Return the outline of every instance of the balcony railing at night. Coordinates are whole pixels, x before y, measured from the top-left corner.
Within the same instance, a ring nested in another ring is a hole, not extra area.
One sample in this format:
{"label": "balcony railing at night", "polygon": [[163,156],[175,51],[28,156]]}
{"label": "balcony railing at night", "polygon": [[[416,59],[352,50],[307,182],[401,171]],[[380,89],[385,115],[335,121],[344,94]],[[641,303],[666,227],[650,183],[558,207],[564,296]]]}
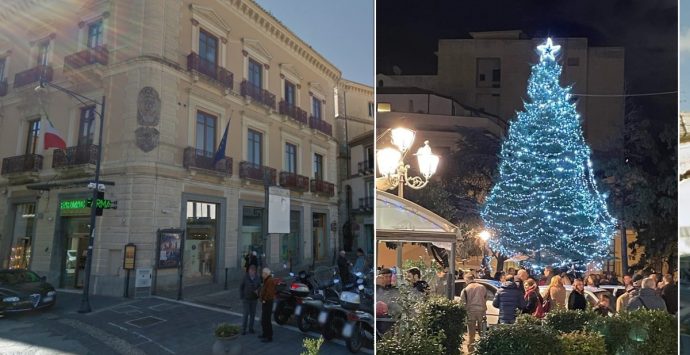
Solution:
{"label": "balcony railing at night", "polygon": [[43,156],[34,154],[29,154],[25,155],[17,156],[12,157],[4,158],[2,162],[2,167],[0,171],[1,175],[30,172],[39,172],[42,168],[43,160]]}
{"label": "balcony railing at night", "polygon": [[366,196],[368,197],[359,198],[359,210],[364,211],[372,211],[373,209],[373,196]]}
{"label": "balcony railing at night", "polygon": [[226,156],[217,162],[215,162],[215,152],[209,152],[202,150],[196,149],[193,147],[188,147],[184,149],[183,162],[183,166],[188,169],[198,169],[210,171],[227,176],[231,176],[233,172],[232,167],[233,162],[232,158]]}
{"label": "balcony railing at night", "polygon": [[309,121],[310,128],[317,130],[329,136],[332,136],[332,125],[322,119],[317,118],[313,116],[310,116]]}
{"label": "balcony railing at night", "polygon": [[310,189],[312,193],[323,195],[330,197],[333,197],[335,193],[335,185],[331,183],[322,180],[312,179]]}
{"label": "balcony railing at night", "polygon": [[240,178],[245,179],[256,181],[262,183],[264,182],[264,174],[268,174],[270,181],[270,185],[273,186],[276,184],[276,169],[271,168],[266,166],[254,164],[245,160],[240,163]]}
{"label": "balcony railing at night", "polygon": [[245,97],[250,97],[251,99],[271,108],[271,109],[275,109],[276,102],[275,95],[264,89],[246,80],[241,82],[241,95]]}
{"label": "balcony railing at night", "polygon": [[95,64],[108,65],[109,54],[108,49],[104,46],[98,46],[94,48],[89,48],[73,54],[66,56],[64,60],[65,69],[77,69],[88,65]]}
{"label": "balcony railing at night", "polygon": [[4,79],[0,81],[0,97],[3,97],[7,95],[8,91],[8,84],[6,79]]}
{"label": "balcony railing at night", "polygon": [[285,115],[298,122],[302,124],[307,125],[308,123],[308,119],[307,112],[294,105],[291,105],[286,102],[281,100],[279,103],[279,114]]}
{"label": "balcony railing at night", "polygon": [[38,82],[42,75],[45,81],[52,81],[53,77],[53,71],[52,67],[48,66],[37,66],[30,69],[20,72],[16,74],[13,86],[15,88],[21,87],[33,83]]}
{"label": "balcony railing at night", "polygon": [[201,57],[196,53],[192,52],[187,57],[187,70],[194,71],[203,74],[204,76],[220,83],[225,89],[232,90],[234,86],[234,74],[226,69],[219,66],[214,62],[208,60]]}
{"label": "balcony railing at night", "polygon": [[374,166],[373,165],[373,161],[369,160],[365,160],[358,163],[358,173],[361,175],[368,175],[373,173]]}
{"label": "balcony railing at night", "polygon": [[292,190],[303,192],[309,191],[310,185],[310,181],[308,177],[284,171],[280,173],[280,185],[289,189]]}
{"label": "balcony railing at night", "polygon": [[52,167],[55,168],[60,168],[73,167],[81,165],[90,164],[95,165],[98,157],[98,146],[92,144],[90,145],[84,145],[69,147],[65,150],[57,149],[53,152]]}

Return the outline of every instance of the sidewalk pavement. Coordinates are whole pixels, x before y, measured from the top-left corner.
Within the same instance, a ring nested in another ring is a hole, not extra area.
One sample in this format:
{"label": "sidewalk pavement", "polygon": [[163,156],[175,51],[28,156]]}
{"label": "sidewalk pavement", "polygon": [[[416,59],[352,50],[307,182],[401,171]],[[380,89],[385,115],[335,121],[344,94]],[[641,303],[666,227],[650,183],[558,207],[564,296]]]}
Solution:
{"label": "sidewalk pavement", "polygon": [[[178,301],[155,297],[134,300],[99,296],[91,296],[92,313],[77,314],[81,295],[75,293],[59,292],[57,305],[51,310],[12,315],[0,320],[0,349],[2,354],[137,354],[210,354],[215,339],[213,333],[215,325],[222,322],[241,323],[241,317],[233,311],[239,309],[229,302],[226,309],[196,304],[189,301]],[[305,335],[293,326],[279,326],[274,324],[274,340],[270,343],[261,343],[254,333],[242,336],[237,340],[243,344],[245,353],[266,354],[300,354],[302,350],[302,340]],[[349,354],[341,341],[323,343],[321,354]],[[236,298],[236,291],[228,290],[229,295],[228,300]],[[255,323],[255,331],[260,329],[259,319]],[[316,333],[305,336],[318,336]],[[222,299],[222,295],[213,296]]]}

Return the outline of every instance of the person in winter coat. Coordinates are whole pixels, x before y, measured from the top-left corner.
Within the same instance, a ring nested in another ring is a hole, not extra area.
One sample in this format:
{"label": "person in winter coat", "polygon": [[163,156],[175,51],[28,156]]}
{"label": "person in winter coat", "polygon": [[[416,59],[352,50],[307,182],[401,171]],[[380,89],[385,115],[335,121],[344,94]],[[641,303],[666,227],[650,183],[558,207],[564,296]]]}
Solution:
{"label": "person in winter coat", "polygon": [[524,295],[525,303],[524,313],[531,314],[539,318],[543,317],[543,313],[542,309],[543,299],[539,292],[539,290],[535,280],[529,277],[524,283],[525,293]]}
{"label": "person in winter coat", "polygon": [[667,310],[670,314],[676,315],[678,308],[678,300],[677,296],[678,290],[677,286],[673,279],[672,275],[666,274],[664,277],[664,285],[661,290],[661,295],[666,304]]}
{"label": "person in winter coat", "polygon": [[262,323],[262,334],[258,338],[262,338],[262,342],[271,342],[273,334],[271,319],[273,304],[276,294],[276,287],[274,279],[271,276],[271,270],[267,268],[262,269],[263,285],[260,291],[260,297],[262,304],[261,325]]}
{"label": "person in winter coat", "polygon": [[462,291],[460,295],[460,303],[465,305],[467,312],[467,323],[469,338],[468,346],[470,352],[474,350],[475,334],[477,331],[481,334],[481,325],[487,311],[486,300],[486,287],[474,281],[474,276],[469,273],[463,276],[467,286]]}
{"label": "person in winter coat", "polygon": [[506,324],[513,324],[519,311],[525,308],[525,301],[522,293],[518,288],[514,281],[512,275],[506,275],[506,281],[499,289],[496,294],[492,303],[494,307],[499,309],[499,323]]}
{"label": "person in winter coat", "polygon": [[549,311],[553,309],[565,309],[566,291],[562,283],[560,276],[554,275],[551,279],[549,286],[543,296],[543,299],[549,302],[549,305],[545,311]]}
{"label": "person in winter coat", "polygon": [[529,273],[524,269],[519,269],[514,279],[514,281],[517,285],[520,290],[524,293],[526,289],[526,288],[523,283],[529,279]]}
{"label": "person in winter coat", "polygon": [[245,335],[248,327],[250,333],[254,333],[254,323],[257,301],[259,297],[259,291],[261,288],[261,281],[256,271],[256,267],[254,265],[250,265],[240,286],[240,298],[243,302],[243,310],[242,335]]}
{"label": "person in winter coat", "polygon": [[363,249],[359,248],[357,250],[357,257],[355,263],[353,267],[353,273],[362,272],[360,273],[365,273],[366,261],[365,253],[364,253]]}
{"label": "person in winter coat", "polygon": [[341,281],[343,285],[349,284],[350,280],[350,263],[347,259],[345,250],[340,250],[339,256],[337,260],[337,264]]}
{"label": "person in winter coat", "polygon": [[655,310],[667,310],[665,300],[657,294],[655,288],[657,281],[652,278],[645,278],[642,282],[642,288],[640,289],[639,294],[631,298],[627,308],[630,312],[641,308]]}
{"label": "person in winter coat", "polygon": [[429,286],[427,282],[421,279],[421,272],[419,268],[413,267],[408,270],[406,277],[411,286],[418,291],[423,293],[427,293],[429,289]]}
{"label": "person in winter coat", "polygon": [[628,306],[629,302],[633,297],[638,295],[641,285],[643,278],[641,275],[637,274],[630,279],[630,284],[626,286],[626,292],[618,297],[616,304],[616,312],[619,313],[626,310]]}
{"label": "person in winter coat", "polygon": [[568,310],[586,310],[587,306],[587,301],[584,292],[584,282],[580,279],[576,279],[573,283],[573,288],[568,298]]}

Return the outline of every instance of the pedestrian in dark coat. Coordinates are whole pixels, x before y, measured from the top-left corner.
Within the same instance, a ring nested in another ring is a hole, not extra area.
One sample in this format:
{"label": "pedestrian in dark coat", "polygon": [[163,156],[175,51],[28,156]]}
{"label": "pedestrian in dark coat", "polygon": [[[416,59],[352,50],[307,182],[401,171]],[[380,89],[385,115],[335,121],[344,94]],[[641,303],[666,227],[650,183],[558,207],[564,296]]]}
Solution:
{"label": "pedestrian in dark coat", "polygon": [[271,276],[271,270],[268,268],[264,268],[262,272],[263,284],[260,293],[260,297],[262,304],[261,324],[263,333],[258,337],[262,338],[262,342],[271,342],[273,334],[272,328],[271,317],[273,309],[273,304],[276,294],[276,288],[275,281]]}
{"label": "pedestrian in dark coat", "polygon": [[259,297],[259,292],[261,288],[261,280],[256,271],[256,267],[254,265],[250,265],[240,286],[240,297],[243,302],[243,312],[242,335],[245,335],[248,327],[250,333],[254,333],[254,324],[257,301]]}
{"label": "pedestrian in dark coat", "polygon": [[493,306],[499,309],[499,323],[510,324],[514,323],[519,311],[525,308],[525,301],[522,293],[518,288],[511,275],[507,275],[506,280],[496,293],[493,302]]}
{"label": "pedestrian in dark coat", "polygon": [[678,290],[677,285],[674,281],[672,275],[668,274],[664,275],[664,285],[660,291],[662,296],[666,304],[667,310],[670,314],[676,315],[678,308],[678,297],[677,299]]}
{"label": "pedestrian in dark coat", "polygon": [[584,293],[584,285],[582,279],[576,279],[573,283],[573,288],[568,298],[568,310],[586,310],[587,306],[587,302]]}
{"label": "pedestrian in dark coat", "polygon": [[350,283],[350,264],[346,257],[346,253],[344,250],[340,250],[339,256],[337,260],[337,264],[341,281],[343,285]]}

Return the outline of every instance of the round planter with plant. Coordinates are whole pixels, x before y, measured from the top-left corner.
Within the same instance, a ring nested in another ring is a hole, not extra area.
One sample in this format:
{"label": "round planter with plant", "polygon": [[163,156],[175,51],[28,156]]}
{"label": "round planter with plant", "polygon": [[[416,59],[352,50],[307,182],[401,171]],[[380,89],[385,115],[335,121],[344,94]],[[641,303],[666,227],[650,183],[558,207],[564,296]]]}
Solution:
{"label": "round planter with plant", "polygon": [[212,353],[215,355],[238,355],[243,353],[242,343],[236,340],[239,336],[241,328],[238,325],[226,323],[220,323],[215,329],[214,333],[216,340],[212,348]]}

